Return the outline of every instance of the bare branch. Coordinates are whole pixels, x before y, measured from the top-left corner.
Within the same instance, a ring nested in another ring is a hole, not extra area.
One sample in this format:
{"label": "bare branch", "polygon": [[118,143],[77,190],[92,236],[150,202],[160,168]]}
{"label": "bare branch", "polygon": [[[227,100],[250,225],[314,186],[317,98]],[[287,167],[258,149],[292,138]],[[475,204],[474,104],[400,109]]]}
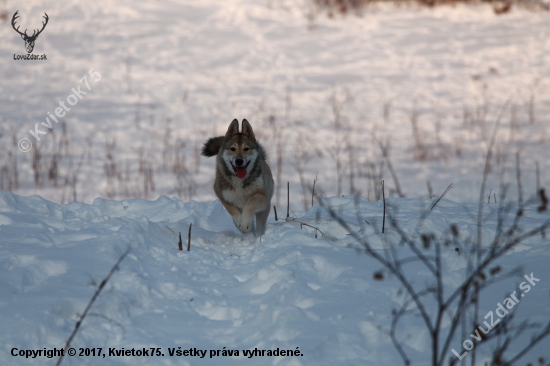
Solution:
{"label": "bare branch", "polygon": [[62,355],[59,358],[56,364],[56,366],[60,365],[63,359],[63,355],[65,354],[67,350],[70,346],[71,342],[76,335],[82,323],[86,317],[89,310],[95,301],[106,284],[117,269],[120,264],[124,259],[131,249],[129,246],[125,251],[119,258],[106,277],[102,281],[89,302],[84,311],[81,315],[80,318],[76,323],[73,331],[66,343],[64,347]]}
{"label": "bare branch", "polygon": [[452,187],[453,189],[452,182],[446,189],[443,193],[435,202],[432,206],[430,210],[433,210],[437,204],[448,192]]}

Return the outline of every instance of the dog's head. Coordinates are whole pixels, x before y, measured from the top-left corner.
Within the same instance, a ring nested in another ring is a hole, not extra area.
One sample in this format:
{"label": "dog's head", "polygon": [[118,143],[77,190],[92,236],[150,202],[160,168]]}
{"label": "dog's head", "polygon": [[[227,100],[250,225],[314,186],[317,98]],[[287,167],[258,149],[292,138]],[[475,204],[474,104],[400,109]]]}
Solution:
{"label": "dog's head", "polygon": [[250,173],[253,168],[260,153],[260,146],[257,142],[251,126],[247,120],[243,118],[241,132],[239,132],[239,127],[238,120],[234,118],[228,129],[224,140],[222,156],[229,170],[233,172],[238,178],[243,179]]}

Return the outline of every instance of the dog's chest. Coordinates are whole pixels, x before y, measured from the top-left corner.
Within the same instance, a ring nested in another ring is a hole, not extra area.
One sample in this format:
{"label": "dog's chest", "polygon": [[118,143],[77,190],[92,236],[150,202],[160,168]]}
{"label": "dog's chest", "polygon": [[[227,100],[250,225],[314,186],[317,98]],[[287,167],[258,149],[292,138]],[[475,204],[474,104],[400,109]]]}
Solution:
{"label": "dog's chest", "polygon": [[245,187],[243,187],[243,180],[236,177],[231,177],[231,185],[233,189],[228,189],[222,190],[222,194],[224,199],[229,202],[233,204],[242,210],[251,196],[259,191],[263,190],[263,180],[261,175],[253,181]]}

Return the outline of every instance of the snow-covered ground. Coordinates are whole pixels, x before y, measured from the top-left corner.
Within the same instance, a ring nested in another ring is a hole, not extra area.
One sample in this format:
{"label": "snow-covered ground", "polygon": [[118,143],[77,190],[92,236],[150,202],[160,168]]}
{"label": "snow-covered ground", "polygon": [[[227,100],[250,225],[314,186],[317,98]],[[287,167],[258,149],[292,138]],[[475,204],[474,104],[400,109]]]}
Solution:
{"label": "snow-covered ground", "polygon": [[[485,155],[492,128],[507,99],[498,136],[495,163],[489,186],[496,192],[503,169],[509,181],[515,181],[515,153],[519,152],[525,195],[534,193],[537,161],[542,182],[549,182],[550,48],[550,14],[516,10],[498,17],[490,7],[438,7],[434,9],[379,7],[368,8],[362,17],[350,16],[331,19],[320,13],[311,22],[306,1],[215,0],[193,1],[9,1],[7,22],[0,29],[3,44],[0,48],[0,103],[3,153],[1,162],[8,176],[12,165],[7,152],[17,157],[19,188],[13,190],[21,195],[38,194],[55,202],[92,202],[96,197],[153,199],[162,195],[177,195],[184,200],[212,198],[213,162],[197,156],[198,149],[208,136],[223,134],[233,118],[248,118],[267,150],[269,161],[277,175],[277,140],[273,125],[280,129],[283,152],[279,183],[290,181],[293,197],[302,197],[299,169],[303,170],[303,182],[309,187],[318,173],[317,187],[329,195],[358,193],[375,201],[381,155],[376,139],[391,142],[390,159],[406,197],[428,197],[427,180],[438,195],[451,183],[455,184],[450,198],[463,202],[476,201]],[[48,61],[13,61],[13,55],[25,53],[22,39],[11,29],[9,18],[18,9],[22,28],[38,28],[44,12],[49,13],[49,24],[36,41],[35,54],[47,54]],[[86,93],[51,130],[40,124],[63,102],[79,85]],[[36,166],[42,181],[35,184],[32,152],[22,153],[11,143],[14,133],[17,139],[28,138],[43,156]],[[57,182],[48,179],[55,145],[62,139],[62,122],[66,122],[68,146],[59,147]],[[90,80],[90,91],[81,80],[92,68],[102,76],[98,82]],[[70,184],[83,153],[84,157],[74,195]],[[386,166],[381,173],[388,189],[395,187]],[[38,129],[48,133],[37,140],[28,132],[38,123]],[[155,190],[147,187],[145,175],[150,166]],[[116,166],[112,179],[105,174],[105,163]],[[413,119],[418,127],[417,142],[413,133]],[[117,146],[108,152],[106,145],[115,141]],[[336,161],[341,160],[342,170],[337,172]],[[179,177],[172,171],[178,161]],[[276,198],[283,204],[284,190]]]}
{"label": "snow-covered ground", "polygon": [[[103,348],[105,359],[90,357],[68,357],[65,364],[122,365],[240,364],[255,365],[396,365],[402,362],[386,334],[391,324],[392,309],[397,310],[405,298],[395,278],[386,276],[383,281],[373,281],[373,273],[381,269],[380,265],[354,250],[358,246],[322,207],[315,206],[307,212],[298,214],[297,219],[319,228],[326,237],[300,224],[269,219],[266,233],[260,240],[239,233],[219,202],[186,202],[164,196],[154,201],[136,200],[112,201],[96,199],[92,205],[75,202],[60,206],[37,196],[23,197],[2,191],[0,200],[0,365],[48,365],[54,362],[45,358],[31,359],[11,356],[12,349],[49,349],[62,347],[96,288],[122,253],[130,246],[131,251],[101,293],[73,342],[75,348]],[[548,240],[538,235],[523,243],[499,261],[504,273],[516,267],[540,280],[522,300],[517,320],[546,321],[550,318],[548,255]],[[442,242],[451,223],[455,223],[464,242],[476,235],[476,226],[472,216],[478,205],[462,205],[443,199],[425,221],[421,232],[432,233]],[[382,253],[382,239],[374,228],[381,225],[382,205],[363,200],[356,204],[351,196],[324,201],[354,228],[358,224],[357,213],[370,223],[361,229],[373,247]],[[430,342],[424,327],[414,319],[407,319],[399,333],[416,366],[428,364]],[[388,199],[389,208],[405,232],[414,236],[420,214],[430,203],[429,199]],[[444,248],[442,253],[446,292],[455,288],[464,277],[466,245],[459,254],[452,245]],[[518,288],[520,278],[512,277],[483,292],[480,313],[485,315]],[[161,347],[164,357],[109,357],[108,348],[140,349]],[[242,350],[294,350],[298,347],[302,356],[246,358]],[[520,226],[527,231],[549,219],[549,212],[539,213],[533,208],[526,210]],[[495,235],[497,205],[485,205],[484,243]],[[409,264],[407,270],[415,286],[431,283],[431,275],[419,265]],[[205,358],[169,356],[169,348],[209,350]],[[185,247],[188,225],[192,225],[191,252],[177,250],[177,233],[181,231]],[[550,355],[546,340],[522,364]],[[240,351],[240,357],[210,357],[210,350],[224,350]],[[398,234],[387,226],[385,238],[397,242]],[[462,354],[460,334],[451,346]],[[523,345],[530,339],[524,335],[518,342]],[[406,257],[409,253],[402,247],[400,256]],[[477,357],[480,365],[487,359]],[[448,357],[455,357],[449,348]]]}
{"label": "snow-covered ground", "polygon": [[[423,230],[443,241],[454,223],[465,243],[477,235],[476,217],[480,183],[493,126],[503,109],[486,190],[498,198],[505,183],[511,200],[517,196],[516,160],[519,156],[524,200],[550,181],[550,14],[517,10],[499,17],[488,7],[439,7],[432,9],[371,7],[360,16],[326,18],[300,1],[275,0],[131,1],[26,0],[7,2],[8,19],[0,29],[0,188],[17,194],[0,191],[0,365],[53,365],[55,360],[12,357],[12,349],[61,348],[95,290],[125,249],[132,248],[95,303],[74,340],[73,347],[129,348],[161,347],[164,357],[69,357],[63,364],[83,365],[216,364],[279,365],[391,365],[403,363],[387,335],[393,312],[405,301],[395,278],[372,279],[380,265],[354,250],[358,244],[316,203],[311,209],[308,189],[317,175],[316,188],[348,223],[357,223],[357,211],[369,222],[362,230],[378,251],[384,247],[375,229],[381,226],[382,204],[377,199],[380,179],[385,180],[390,210],[408,235],[415,236],[420,213],[429,205],[427,180],[437,196],[452,182],[453,188],[423,224]],[[240,234],[213,193],[214,161],[196,155],[206,137],[223,134],[232,118],[247,118],[267,150],[269,162],[281,189],[274,201],[283,213],[286,181],[291,182],[291,216],[320,229],[325,236],[307,226],[268,219],[267,233],[260,239]],[[498,262],[505,271],[518,267],[541,280],[522,300],[517,318],[543,322],[550,319],[548,233],[527,239]],[[25,53],[24,44],[8,21],[18,9],[21,29],[38,27],[45,11],[50,20],[36,42],[34,54],[47,54],[48,61],[15,61],[13,56]],[[428,364],[429,340],[421,324],[410,318],[399,333],[415,365]],[[521,278],[512,277],[490,288],[481,299],[480,315],[492,310],[518,287]],[[463,278],[466,261],[451,245],[443,254],[446,273],[445,291],[455,288]],[[169,349],[240,350],[240,357],[170,357]],[[497,203],[484,205],[483,240],[487,244],[497,231]],[[303,356],[245,358],[242,350],[298,349]],[[527,208],[520,225],[525,232],[549,219],[549,213]],[[406,198],[398,198],[394,183],[377,142],[390,143],[390,160]],[[420,288],[431,280],[425,269],[411,263],[408,274]],[[536,364],[540,355],[549,361],[548,339],[520,362]],[[186,242],[188,224],[193,223],[191,252],[177,251],[178,231]],[[61,101],[71,108],[57,124],[50,118]],[[67,98],[77,88],[87,93],[70,107]],[[17,142],[27,137],[34,146],[30,152],[19,151]],[[462,334],[453,341],[451,349],[462,350]],[[398,240],[395,231],[389,228],[384,238]],[[50,177],[56,152],[58,173]],[[282,150],[280,171],[277,162],[278,145]],[[357,206],[349,192],[362,196]],[[525,335],[518,345],[530,342]]]}

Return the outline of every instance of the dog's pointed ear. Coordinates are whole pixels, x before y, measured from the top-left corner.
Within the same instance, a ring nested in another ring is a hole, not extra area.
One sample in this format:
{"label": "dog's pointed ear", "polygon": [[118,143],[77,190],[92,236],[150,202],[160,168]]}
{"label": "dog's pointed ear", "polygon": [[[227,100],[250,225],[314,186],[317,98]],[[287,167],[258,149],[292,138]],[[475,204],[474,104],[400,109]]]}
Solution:
{"label": "dog's pointed ear", "polygon": [[239,127],[238,120],[236,119],[234,119],[231,123],[226,133],[225,138],[226,141],[231,139],[232,137],[233,136],[239,133]]}
{"label": "dog's pointed ear", "polygon": [[243,119],[242,124],[242,134],[246,135],[247,137],[253,141],[256,141],[254,133],[250,124],[246,119]]}

